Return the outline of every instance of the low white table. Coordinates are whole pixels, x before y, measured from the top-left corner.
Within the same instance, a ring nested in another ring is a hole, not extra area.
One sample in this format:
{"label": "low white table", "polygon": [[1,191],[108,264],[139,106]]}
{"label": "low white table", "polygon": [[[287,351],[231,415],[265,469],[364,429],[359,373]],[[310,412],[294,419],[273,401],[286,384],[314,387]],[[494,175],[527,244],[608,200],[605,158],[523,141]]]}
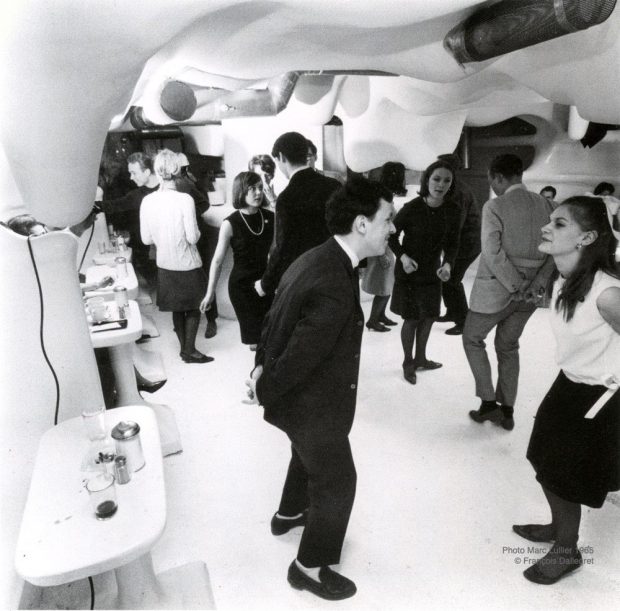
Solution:
{"label": "low white table", "polygon": [[[16,549],[15,562],[17,572],[25,579],[36,586],[53,586],[71,582],[114,569],[118,590],[116,608],[181,608],[186,607],[207,608],[211,599],[205,563],[193,563],[155,575],[150,550],[164,532],[166,520],[166,497],[159,434],[155,414],[147,406],[123,406],[106,412],[106,425],[109,431],[121,420],[131,420],[140,424],[140,437],[145,459],[145,467],[133,474],[129,483],[116,486],[118,509],[111,519],[102,522],[96,519],[84,484],[90,472],[80,470],[83,457],[90,449],[81,418],[72,418],[47,431],[41,438]],[[197,581],[193,583],[184,583],[189,578]]]}
{"label": "low white table", "polygon": [[115,379],[117,394],[116,405],[145,405],[151,408],[156,413],[162,440],[161,445],[164,456],[177,453],[182,451],[180,435],[174,414],[169,406],[146,402],[138,392],[133,362],[133,343],[142,336],[142,325],[140,311],[137,303],[129,299],[129,314],[127,318],[128,323],[126,328],[107,331],[99,331],[97,326],[90,326],[90,335],[93,348],[109,348],[110,360]]}
{"label": "low white table", "polygon": [[118,267],[109,265],[94,265],[87,268],[85,275],[87,284],[96,283],[100,281],[107,276],[114,278],[114,284],[107,287],[84,292],[86,297],[91,297],[101,295],[105,296],[114,295],[114,289],[118,286],[124,286],[127,291],[127,295],[128,299],[136,299],[139,293],[138,280],[132,264],[127,262],[127,274],[125,277],[119,272]]}

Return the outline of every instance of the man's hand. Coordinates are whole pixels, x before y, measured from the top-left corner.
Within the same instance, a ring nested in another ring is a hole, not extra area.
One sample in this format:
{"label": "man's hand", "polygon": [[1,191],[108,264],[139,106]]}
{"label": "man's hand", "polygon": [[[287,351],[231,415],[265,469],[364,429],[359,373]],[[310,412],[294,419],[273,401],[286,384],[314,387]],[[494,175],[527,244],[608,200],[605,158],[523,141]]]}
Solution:
{"label": "man's hand", "polygon": [[251,373],[250,378],[244,382],[248,388],[247,393],[248,399],[242,400],[242,403],[247,404],[254,404],[258,405],[259,403],[256,393],[256,384],[261,375],[262,375],[263,369],[262,365],[258,365]]}
{"label": "man's hand", "polygon": [[530,281],[528,279],[524,278],[516,292],[512,293],[511,297],[511,301],[522,301],[526,300],[526,292],[530,285]]}
{"label": "man's hand", "polygon": [[262,284],[260,279],[255,282],[254,286],[255,290],[260,297],[265,297],[266,293],[263,289]]}
{"label": "man's hand", "polygon": [[446,282],[450,279],[451,273],[451,267],[449,263],[444,263],[436,272],[438,277],[439,277],[442,282]]}
{"label": "man's hand", "polygon": [[406,274],[410,274],[414,272],[418,269],[418,265],[416,261],[407,255],[403,253],[400,258],[401,262],[402,262],[403,268]]}

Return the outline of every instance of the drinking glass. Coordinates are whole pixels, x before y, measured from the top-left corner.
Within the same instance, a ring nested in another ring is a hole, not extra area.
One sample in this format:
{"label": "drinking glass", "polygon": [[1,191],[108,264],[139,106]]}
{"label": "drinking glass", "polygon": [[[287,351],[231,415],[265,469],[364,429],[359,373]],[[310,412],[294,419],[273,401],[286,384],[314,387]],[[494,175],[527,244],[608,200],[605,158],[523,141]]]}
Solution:
{"label": "drinking glass", "polygon": [[89,494],[92,508],[98,520],[106,520],[111,518],[116,512],[118,508],[114,482],[114,476],[108,473],[100,473],[87,480],[86,487]]}
{"label": "drinking glass", "polygon": [[101,406],[97,408],[88,408],[83,410],[81,415],[88,438],[91,441],[96,441],[106,439],[105,414],[105,406]]}

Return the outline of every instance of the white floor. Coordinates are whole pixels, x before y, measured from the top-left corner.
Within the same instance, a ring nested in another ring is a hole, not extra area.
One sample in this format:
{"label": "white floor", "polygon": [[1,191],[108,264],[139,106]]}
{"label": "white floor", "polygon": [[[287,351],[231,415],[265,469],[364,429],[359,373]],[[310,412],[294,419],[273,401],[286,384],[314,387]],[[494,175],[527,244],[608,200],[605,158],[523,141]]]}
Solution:
{"label": "white floor", "polygon": [[[589,564],[555,586],[533,585],[522,577],[522,570],[542,554],[530,548],[548,546],[526,542],[511,531],[511,524],[548,520],[547,506],[524,455],[537,406],[557,372],[552,358],[553,345],[544,310],[538,310],[526,328],[521,347],[522,366],[515,429],[510,433],[489,423],[480,426],[469,419],[467,411],[478,406],[460,338],[445,335],[446,324],[435,324],[430,338],[428,356],[445,364],[440,370],[419,373],[416,387],[402,380],[399,326],[388,333],[364,333],[357,413],[351,437],[358,474],[357,494],[346,538],[340,570],[357,583],[358,595],[343,602],[328,602],[291,588],[286,581],[286,570],[296,554],[301,528],[279,537],[271,536],[268,523],[277,506],[290,454],[285,434],[263,422],[261,407],[243,404],[245,379],[253,364],[253,353],[241,345],[237,322],[219,318],[217,337],[205,341],[203,319],[198,347],[216,358],[211,364],[186,364],[181,361],[169,314],[152,313],[162,335],[143,346],[163,353],[169,383],[147,399],[172,406],[182,436],[183,453],[164,459],[168,501],[168,521],[165,534],[152,551],[157,572],[200,559],[207,563],[217,609],[277,610],[328,608],[371,610],[426,609],[615,609],[620,595],[620,505],[617,494],[599,510],[584,510],[580,543]],[[366,315],[371,302],[363,302]]]}

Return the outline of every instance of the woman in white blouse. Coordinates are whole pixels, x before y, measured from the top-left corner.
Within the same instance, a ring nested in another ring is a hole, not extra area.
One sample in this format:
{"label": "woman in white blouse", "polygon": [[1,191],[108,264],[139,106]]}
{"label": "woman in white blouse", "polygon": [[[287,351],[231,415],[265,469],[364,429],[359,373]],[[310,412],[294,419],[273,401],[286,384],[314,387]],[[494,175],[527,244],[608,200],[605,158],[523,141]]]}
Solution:
{"label": "woman in white blouse", "polygon": [[140,212],[140,228],[142,241],[146,244],[155,244],[157,250],[156,261],[158,270],[157,289],[157,304],[160,310],[172,312],[174,329],[180,343],[180,356],[186,363],[205,363],[214,360],[195,349],[195,341],[200,320],[199,306],[207,285],[206,277],[196,245],[200,236],[196,218],[194,201],[189,194],[177,192],[174,179],[179,170],[177,153],[164,149],[158,153],[154,161],[154,170],[160,182],[159,190],[148,195],[142,201]]}
{"label": "woman in white blouse", "polygon": [[620,489],[620,393],[617,389],[620,378],[620,268],[614,257],[618,241],[612,225],[617,221],[600,198],[579,196],[566,199],[551,215],[551,222],[542,229],[542,242],[538,248],[553,257],[559,274],[553,286],[550,316],[556,343],[556,359],[561,371],[539,407],[527,453],[551,509],[551,522],[547,524],[514,525],[512,530],[530,541],[554,543],[548,553],[524,571],[524,576],[531,581],[543,584],[552,584],[582,564],[583,559],[577,546],[582,504],[596,508],[601,507],[608,492]]}

